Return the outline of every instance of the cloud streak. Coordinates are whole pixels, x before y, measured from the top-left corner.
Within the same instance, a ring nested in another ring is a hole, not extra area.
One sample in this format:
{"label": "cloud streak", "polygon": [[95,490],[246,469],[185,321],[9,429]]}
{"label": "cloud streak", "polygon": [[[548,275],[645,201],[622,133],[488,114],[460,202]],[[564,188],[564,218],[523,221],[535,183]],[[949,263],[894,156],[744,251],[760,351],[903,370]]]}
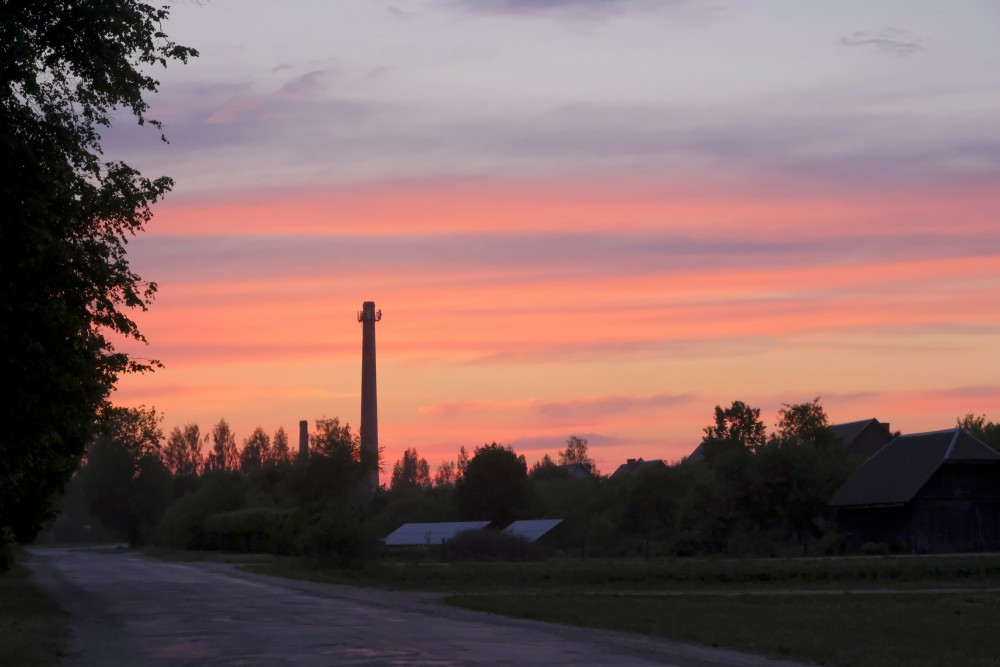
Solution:
{"label": "cloud streak", "polygon": [[842,46],[871,48],[883,54],[903,58],[911,56],[925,49],[920,40],[911,38],[906,32],[898,29],[889,28],[876,33],[872,33],[865,31],[858,31],[848,36],[842,37],[839,42]]}

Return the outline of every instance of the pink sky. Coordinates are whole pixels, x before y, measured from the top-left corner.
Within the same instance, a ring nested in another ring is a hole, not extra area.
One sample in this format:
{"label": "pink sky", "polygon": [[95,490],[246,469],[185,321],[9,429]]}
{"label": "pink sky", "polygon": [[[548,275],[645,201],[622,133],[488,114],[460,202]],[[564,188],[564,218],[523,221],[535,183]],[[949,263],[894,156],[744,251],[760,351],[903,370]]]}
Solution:
{"label": "pink sky", "polygon": [[[160,286],[154,308],[137,318],[151,345],[136,353],[164,361],[163,371],[121,380],[116,403],[157,407],[168,429],[194,421],[206,430],[224,416],[242,440],[257,426],[297,433],[298,420],[332,416],[359,424],[361,330],[354,313],[369,299],[385,312],[377,329],[380,438],[387,468],[411,445],[434,464],[486,442],[509,443],[533,461],[575,434],[589,438],[600,469],[609,472],[627,457],[678,459],[696,446],[715,406],[739,399],[760,407],[770,426],[780,405],[820,398],[834,422],[876,417],[906,432],[945,428],[970,410],[999,419],[1000,295],[1000,101],[988,67],[1000,53],[981,23],[999,18],[989,4],[967,2],[943,20],[929,3],[847,4],[835,16],[767,1],[752,9],[738,3],[550,2],[526,11],[521,3],[421,2],[405,10],[389,4],[298,3],[281,16],[304,34],[297,41],[268,30],[279,10],[271,3],[219,1],[205,6],[173,5],[171,36],[204,52],[190,67],[166,73],[153,110],[166,124],[169,147],[117,127],[107,147],[152,175],[169,172],[178,182],[144,235],[129,244],[134,269]],[[316,24],[337,26],[331,39],[306,39]],[[232,25],[224,37],[206,30],[216,20]]]}

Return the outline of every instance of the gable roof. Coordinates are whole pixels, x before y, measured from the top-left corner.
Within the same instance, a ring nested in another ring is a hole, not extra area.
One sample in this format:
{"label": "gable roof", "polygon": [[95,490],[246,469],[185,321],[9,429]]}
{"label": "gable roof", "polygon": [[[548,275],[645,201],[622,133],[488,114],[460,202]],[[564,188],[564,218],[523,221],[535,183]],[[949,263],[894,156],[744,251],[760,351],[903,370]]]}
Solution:
{"label": "gable roof", "polygon": [[839,424],[829,425],[828,429],[835,437],[841,440],[844,444],[849,445],[855,440],[868,428],[874,424],[880,424],[875,418]]}
{"label": "gable roof", "polygon": [[610,479],[619,479],[628,478],[637,475],[642,471],[654,468],[666,467],[666,463],[661,459],[646,460],[639,458],[637,459],[627,459],[626,463],[622,464],[610,475]]}
{"label": "gable roof", "polygon": [[964,461],[1000,461],[1000,454],[987,445],[959,428],[918,434],[899,436],[872,456],[844,482],[831,499],[829,504],[835,506],[872,506],[901,505],[910,501],[945,462]]}

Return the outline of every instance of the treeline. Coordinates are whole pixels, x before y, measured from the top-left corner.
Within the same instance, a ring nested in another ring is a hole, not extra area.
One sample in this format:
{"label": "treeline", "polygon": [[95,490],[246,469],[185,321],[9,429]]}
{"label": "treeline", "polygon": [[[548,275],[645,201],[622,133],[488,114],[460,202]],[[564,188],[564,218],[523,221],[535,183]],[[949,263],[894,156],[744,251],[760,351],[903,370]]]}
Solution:
{"label": "treeline", "polygon": [[[293,460],[283,429],[269,435],[258,427],[239,446],[225,419],[203,437],[197,425],[176,428],[164,439],[156,409],[109,409],[64,502],[64,513],[48,533],[48,539],[70,541],[83,538],[80,528],[95,516],[104,527],[90,526],[91,537],[105,531],[134,545],[150,544],[185,549],[212,549],[312,556],[344,562],[376,555],[380,539],[403,523],[487,519],[499,527],[520,518],[560,518],[564,521],[547,541],[554,550],[575,555],[758,555],[842,552],[845,542],[825,507],[831,494],[861,462],[829,432],[827,416],[818,400],[779,409],[774,429],[769,433],[757,409],[738,401],[716,410],[694,455],[672,464],[652,462],[613,478],[597,474],[586,439],[570,435],[565,448],[531,466],[509,446],[493,443],[458,452],[455,460],[442,463],[433,474],[426,460],[410,447],[392,467],[389,486],[372,493],[360,454],[359,437],[336,418],[315,420],[307,459]],[[997,438],[1000,428],[983,417],[968,415],[958,421],[979,437]]]}

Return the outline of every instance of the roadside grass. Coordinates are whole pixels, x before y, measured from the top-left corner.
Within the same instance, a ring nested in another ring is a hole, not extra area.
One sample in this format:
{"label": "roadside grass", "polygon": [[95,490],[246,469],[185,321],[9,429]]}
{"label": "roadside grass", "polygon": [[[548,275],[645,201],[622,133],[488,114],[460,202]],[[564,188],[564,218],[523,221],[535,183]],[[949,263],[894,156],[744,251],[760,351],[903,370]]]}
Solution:
{"label": "roadside grass", "polygon": [[531,619],[633,632],[679,641],[733,649],[783,658],[846,667],[877,667],[903,665],[922,667],[953,665],[975,667],[998,664],[1000,657],[1000,596],[994,593],[823,594],[710,596],[706,595],[660,596],[546,593],[541,595],[523,594],[454,595],[444,601],[465,608]]}
{"label": "roadside grass", "polygon": [[9,571],[0,576],[0,667],[40,667],[54,664],[64,656],[69,636],[69,615],[30,580],[29,572],[23,565],[17,564]]}
{"label": "roadside grass", "polygon": [[383,559],[351,568],[333,567],[317,561],[284,557],[273,557],[244,565],[248,570],[273,575],[333,583],[394,589],[456,592],[527,591],[533,592],[710,591],[808,589],[881,588],[1000,588],[1000,554],[941,556],[899,556],[781,559],[598,559],[585,561],[561,559],[521,563],[481,563]]}

